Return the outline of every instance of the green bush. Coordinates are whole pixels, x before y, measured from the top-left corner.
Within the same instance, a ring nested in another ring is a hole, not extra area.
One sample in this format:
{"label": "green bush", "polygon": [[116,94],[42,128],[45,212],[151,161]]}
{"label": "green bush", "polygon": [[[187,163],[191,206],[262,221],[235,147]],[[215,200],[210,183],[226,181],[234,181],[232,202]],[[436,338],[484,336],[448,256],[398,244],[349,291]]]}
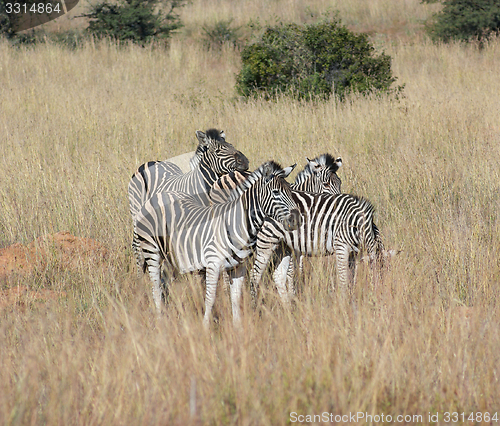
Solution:
{"label": "green bush", "polygon": [[447,42],[452,40],[467,41],[475,40],[481,42],[487,39],[494,34],[499,34],[500,30],[500,0],[445,0],[443,9],[429,20],[427,24],[427,30],[432,39]]}
{"label": "green bush", "polygon": [[295,24],[279,24],[273,27],[268,27],[258,41],[246,46],[241,53],[243,66],[237,77],[236,89],[239,94],[247,97],[262,94],[268,98],[278,94],[287,94],[300,98],[327,98],[333,95],[342,100],[348,92],[357,92],[362,94],[400,92],[404,87],[390,88],[396,79],[391,73],[391,58],[384,54],[375,57],[373,48],[364,34],[356,34],[350,31],[335,18],[328,21],[302,26]]}
{"label": "green bush", "polygon": [[204,44],[207,49],[220,49],[224,45],[229,45],[235,48],[239,48],[241,43],[239,32],[241,27],[232,28],[231,26],[233,19],[221,20],[210,26],[208,25],[203,26],[204,38]]}
{"label": "green bush", "polygon": [[185,4],[185,0],[172,0],[168,1],[154,0],[120,0],[116,2],[105,0],[92,6],[90,12],[82,16],[90,18],[90,22],[87,31],[99,38],[105,37],[123,41],[130,41],[142,44],[155,40],[168,39],[173,31],[183,26],[176,11]]}

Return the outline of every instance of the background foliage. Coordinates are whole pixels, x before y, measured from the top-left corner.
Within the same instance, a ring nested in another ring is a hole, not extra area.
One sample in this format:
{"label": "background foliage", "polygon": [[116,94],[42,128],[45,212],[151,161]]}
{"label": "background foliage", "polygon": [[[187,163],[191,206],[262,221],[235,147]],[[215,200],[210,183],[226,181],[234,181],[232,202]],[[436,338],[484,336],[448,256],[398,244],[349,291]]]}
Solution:
{"label": "background foliage", "polygon": [[396,80],[391,73],[391,58],[385,54],[375,55],[374,49],[365,34],[355,34],[336,20],[331,21],[305,25],[291,24],[282,24],[266,28],[259,40],[245,47],[242,52],[242,69],[237,77],[237,92],[244,96],[263,94],[270,96],[283,93],[301,98],[318,97],[327,98],[334,93],[341,100],[350,92],[365,94],[377,92],[390,92],[390,86]]}
{"label": "background foliage", "polygon": [[500,2],[496,0],[446,0],[442,2],[444,8],[428,22],[427,29],[431,37],[435,40],[441,40],[448,43],[450,40],[469,41],[483,41],[489,38],[493,35],[498,34],[500,30]]}
{"label": "background foliage", "polygon": [[168,1],[158,0],[121,0],[117,2],[110,2],[106,0],[90,7],[90,12],[82,16],[89,18],[90,22],[87,31],[98,38],[108,37],[120,41],[130,41],[138,43],[143,43],[155,40],[166,40],[171,36],[171,32],[181,28],[182,24],[177,10],[185,4],[185,0],[172,0]]}

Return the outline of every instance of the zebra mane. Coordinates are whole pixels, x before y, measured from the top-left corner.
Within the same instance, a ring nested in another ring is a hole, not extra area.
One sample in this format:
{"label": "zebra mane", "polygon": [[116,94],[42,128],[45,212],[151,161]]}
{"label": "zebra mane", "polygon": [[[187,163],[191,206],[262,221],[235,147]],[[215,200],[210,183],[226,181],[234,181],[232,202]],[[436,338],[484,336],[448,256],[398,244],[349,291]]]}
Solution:
{"label": "zebra mane", "polygon": [[247,178],[236,186],[230,193],[227,202],[231,202],[237,199],[241,194],[247,190],[259,180],[263,177],[269,177],[273,174],[277,173],[279,177],[279,172],[283,172],[282,166],[278,163],[272,160],[263,164],[257,169],[250,174]]}
{"label": "zebra mane", "polygon": [[[207,150],[207,146],[202,146],[199,144],[195,152],[195,154],[190,160],[189,164],[192,171],[200,164],[201,159],[203,155]],[[209,138],[216,141],[225,142],[225,134],[224,132],[214,128],[212,128],[205,131],[205,135]]]}
{"label": "zebra mane", "polygon": [[220,141],[225,141],[225,137],[224,132],[214,128],[213,128],[206,130],[205,133],[207,137],[213,140]]}
{"label": "zebra mane", "polygon": [[[330,154],[328,152],[317,157],[312,160],[329,169],[330,173],[335,173],[339,169],[339,165],[337,163],[337,159]],[[295,180],[295,184],[299,184],[303,182],[308,178],[313,175],[309,162],[302,171],[298,173]]]}

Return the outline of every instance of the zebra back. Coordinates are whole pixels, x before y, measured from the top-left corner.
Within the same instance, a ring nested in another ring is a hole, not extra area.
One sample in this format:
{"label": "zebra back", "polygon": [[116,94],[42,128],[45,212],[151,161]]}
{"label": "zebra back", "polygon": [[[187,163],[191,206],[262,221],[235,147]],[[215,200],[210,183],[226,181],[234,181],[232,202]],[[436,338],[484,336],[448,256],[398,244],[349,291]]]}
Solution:
{"label": "zebra back", "polygon": [[244,172],[234,171],[222,176],[215,182],[210,191],[210,200],[214,203],[223,203],[227,202],[229,198],[231,193],[234,189],[245,181],[250,176],[251,172]]}
{"label": "zebra back", "polygon": [[253,279],[252,287],[257,286],[272,254],[281,240],[295,253],[308,256],[337,255],[337,271],[340,285],[345,286],[349,280],[348,271],[352,266],[349,262],[351,256],[357,256],[362,250],[366,251],[370,258],[381,258],[383,247],[378,231],[373,222],[374,207],[369,201],[363,198],[348,194],[313,194],[305,192],[293,191],[294,199],[304,220],[297,231],[286,231],[281,225],[270,219],[266,219],[258,236],[256,258],[252,275]]}
{"label": "zebra back", "polygon": [[132,217],[134,217],[144,203],[151,195],[157,187],[161,186],[165,181],[174,176],[182,174],[182,170],[176,164],[163,161],[150,161],[140,166],[137,171],[133,174],[128,187],[129,207]]}
{"label": "zebra back", "polygon": [[196,196],[204,204],[209,204],[209,192],[213,185],[220,176],[235,170],[244,171],[248,169],[248,159],[239,151],[238,151],[221,136],[222,133],[214,129],[211,129],[205,133],[197,130],[197,136],[201,145],[200,152],[202,152],[199,158],[196,168],[185,174],[173,176],[165,181],[157,188],[156,192],[171,191],[184,192]]}

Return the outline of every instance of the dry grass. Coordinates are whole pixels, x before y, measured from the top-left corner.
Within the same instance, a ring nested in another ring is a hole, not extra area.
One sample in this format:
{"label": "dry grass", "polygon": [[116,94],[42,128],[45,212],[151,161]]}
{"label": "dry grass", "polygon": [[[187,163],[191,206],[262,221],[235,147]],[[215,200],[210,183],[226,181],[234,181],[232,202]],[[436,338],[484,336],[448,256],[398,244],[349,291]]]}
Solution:
{"label": "dry grass", "polygon": [[[383,38],[400,38],[409,39],[421,32],[423,21],[433,13],[438,10],[440,6],[435,4],[424,4],[419,0],[369,0],[352,0],[348,2],[339,0],[314,0],[306,2],[295,0],[255,0],[250,2],[242,0],[192,0],[185,6],[178,10],[184,27],[174,38],[187,39],[199,38],[203,34],[202,27],[223,20],[233,19],[232,25],[241,27],[244,34],[248,36],[251,32],[246,27],[249,22],[272,23],[279,19],[288,22],[311,22],[316,20],[326,12],[338,11],[340,17],[345,24],[355,31],[377,33]],[[97,0],[82,0],[69,14],[47,24],[42,27],[48,31],[64,31],[78,29],[86,28],[86,19],[76,18],[88,10],[89,4],[93,4]]]}
{"label": "dry grass", "polygon": [[[290,422],[290,413],[307,414],[363,412],[390,415],[423,415],[421,423],[428,424],[428,413],[451,411],[490,411],[498,410],[500,345],[499,325],[500,179],[500,79],[500,42],[494,42],[483,51],[456,45],[438,46],[423,42],[386,44],[400,83],[406,83],[404,100],[354,98],[342,105],[336,103],[308,104],[287,100],[242,102],[234,97],[233,84],[240,60],[230,49],[217,56],[205,52],[195,44],[176,41],[168,52],[90,44],[75,52],[49,45],[17,51],[0,42],[0,166],[3,170],[0,189],[0,248],[16,242],[27,243],[42,235],[63,230],[104,243],[112,255],[105,268],[86,263],[71,271],[58,262],[3,283],[4,289],[23,286],[60,292],[60,300],[26,302],[26,308],[6,307],[1,312],[0,424],[202,424],[275,425]],[[181,280],[172,289],[172,298],[161,321],[156,319],[147,280],[136,281],[130,253],[131,228],[126,193],[129,176],[141,162],[178,155],[195,147],[194,130],[213,126],[224,128],[229,139],[250,158],[252,168],[272,157],[287,165],[326,151],[343,157],[343,190],[367,196],[377,208],[377,221],[389,248],[404,248],[378,290],[372,288],[365,269],[360,270],[354,300],[344,300],[331,290],[333,268],[323,261],[314,259],[293,313],[282,310],[273,290],[269,288],[260,314],[251,311],[246,288],[242,334],[233,331],[228,296],[220,287],[216,303],[217,320],[208,334],[200,326],[204,292],[196,279]],[[193,378],[196,384],[196,417],[190,417],[189,395]]]}

